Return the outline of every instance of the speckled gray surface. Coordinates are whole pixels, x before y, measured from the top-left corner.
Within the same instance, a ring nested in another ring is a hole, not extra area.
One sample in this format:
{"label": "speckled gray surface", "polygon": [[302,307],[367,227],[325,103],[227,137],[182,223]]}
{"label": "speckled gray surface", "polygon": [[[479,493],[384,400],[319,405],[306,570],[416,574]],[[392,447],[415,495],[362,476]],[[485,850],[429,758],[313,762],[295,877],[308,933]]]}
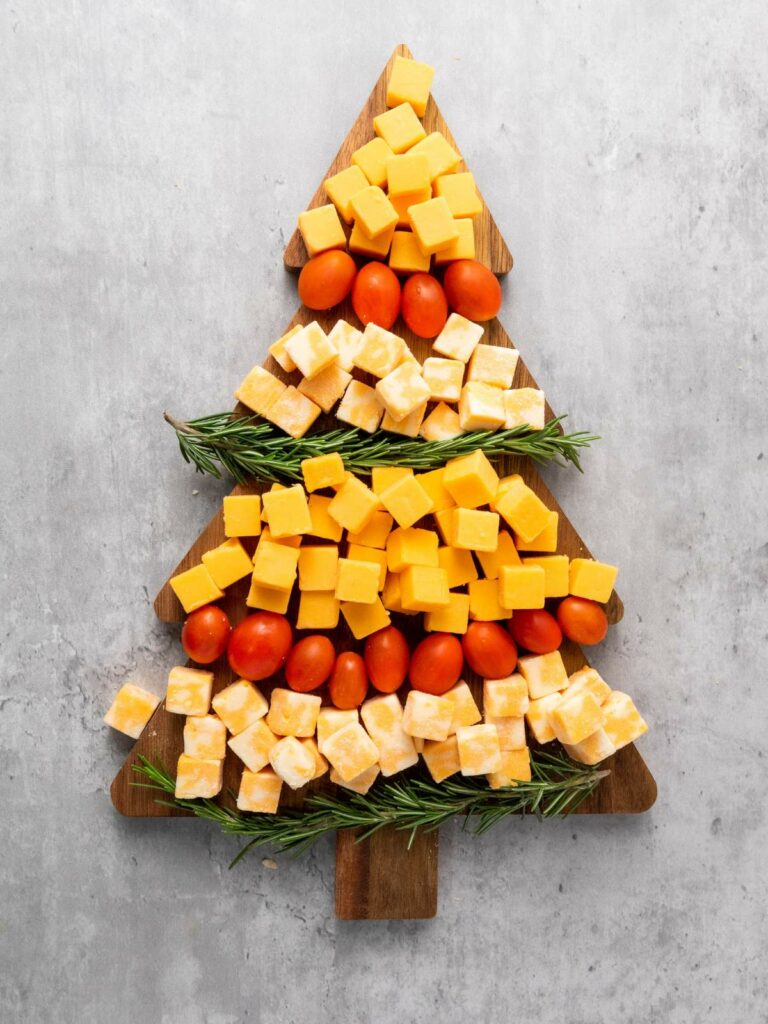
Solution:
{"label": "speckled gray surface", "polygon": [[[767,16],[760,0],[568,3],[382,4],[28,0],[0,7],[1,292],[0,523],[3,613],[0,697],[3,845],[0,861],[0,1018],[5,1022],[212,1024],[442,1020],[447,1024],[509,1020],[748,1023],[768,1020],[765,848],[766,601],[766,250]],[[586,459],[586,474],[549,472],[555,491],[596,553],[619,564],[627,615],[595,657],[604,675],[636,695],[653,728],[641,747],[661,786],[656,809],[637,820],[598,818],[543,825],[514,821],[478,842],[449,827],[441,838],[439,917],[421,923],[343,924],[333,919],[333,846],[269,871],[258,857],[227,873],[233,845],[201,823],[121,820],[110,807],[107,786],[130,745],[100,724],[113,691],[127,675],[158,689],[177,656],[177,633],[154,621],[149,600],[223,495],[224,485],[197,478],[180,461],[160,413],[200,414],[228,407],[233,385],[273,341],[295,307],[295,284],[280,265],[283,243],[393,46],[402,40],[439,67],[434,91],[516,257],[501,317],[558,409],[605,438]]]}

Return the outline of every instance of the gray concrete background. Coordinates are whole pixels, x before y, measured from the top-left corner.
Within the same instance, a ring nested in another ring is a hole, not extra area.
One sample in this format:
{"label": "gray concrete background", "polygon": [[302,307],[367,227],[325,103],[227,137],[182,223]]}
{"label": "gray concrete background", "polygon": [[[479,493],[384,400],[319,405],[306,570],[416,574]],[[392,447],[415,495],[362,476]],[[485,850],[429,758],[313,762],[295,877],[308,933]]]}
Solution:
{"label": "gray concrete background", "polygon": [[[0,4],[1,185],[0,523],[3,614],[0,693],[2,837],[0,916],[0,1018],[5,1022],[196,1024],[403,1021],[719,1022],[768,1021],[766,896],[766,504],[766,137],[768,125],[765,5],[761,2],[427,3],[291,3],[19,0]],[[110,807],[107,786],[130,746],[100,724],[112,694],[127,675],[159,689],[178,654],[177,631],[155,623],[149,600],[224,494],[226,485],[198,478],[181,463],[161,410],[197,415],[229,407],[233,386],[280,332],[296,305],[295,282],[281,268],[283,244],[394,45],[402,40],[438,67],[434,92],[516,257],[501,316],[556,407],[605,438],[585,459],[587,473],[549,472],[555,492],[598,555],[619,563],[627,615],[595,657],[605,677],[635,695],[653,727],[641,747],[660,784],[654,812],[635,820],[513,821],[478,842],[451,827],[441,837],[439,917],[428,923],[342,924],[333,919],[333,844],[269,871],[258,856],[227,873],[234,845],[201,823],[121,820]]]}

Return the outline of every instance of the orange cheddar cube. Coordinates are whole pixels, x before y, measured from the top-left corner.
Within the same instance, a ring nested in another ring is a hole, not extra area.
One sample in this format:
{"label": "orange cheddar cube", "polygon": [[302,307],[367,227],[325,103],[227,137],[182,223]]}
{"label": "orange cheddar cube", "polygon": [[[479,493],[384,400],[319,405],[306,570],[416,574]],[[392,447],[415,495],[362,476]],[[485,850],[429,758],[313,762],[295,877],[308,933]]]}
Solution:
{"label": "orange cheddar cube", "polygon": [[423,253],[420,248],[413,232],[394,230],[389,257],[389,267],[396,272],[403,273],[428,272],[430,267],[430,256]]}
{"label": "orange cheddar cube", "polygon": [[395,155],[410,149],[418,142],[426,137],[426,133],[413,108],[408,102],[404,102],[373,118],[374,133],[385,141]]}
{"label": "orange cheddar cube", "polygon": [[549,522],[549,511],[542,501],[525,483],[518,474],[507,479],[504,492],[495,502],[496,509],[511,528],[525,540],[529,541],[540,534]]}
{"label": "orange cheddar cube", "polygon": [[224,597],[224,591],[216,585],[208,569],[204,564],[200,564],[175,576],[170,579],[170,585],[186,612],[189,613],[205,605]]}
{"label": "orange cheddar cube", "polygon": [[367,185],[352,197],[350,203],[356,224],[363,230],[368,238],[374,240],[379,236],[389,231],[393,231],[397,224],[398,214],[381,188],[377,186]]}
{"label": "orange cheddar cube", "polygon": [[361,639],[391,624],[391,618],[379,597],[373,603],[365,604],[354,602],[343,602],[340,606],[341,613],[353,635],[356,639]]}
{"label": "orange cheddar cube", "polygon": [[423,117],[425,112],[434,73],[434,68],[429,65],[396,54],[394,61],[387,88],[386,101],[388,107],[395,107],[403,103],[409,103],[419,117]]}
{"label": "orange cheddar cube", "polygon": [[475,235],[474,222],[470,219],[463,218],[453,220],[458,236],[451,243],[435,252],[434,257],[435,265],[440,266],[457,260],[468,259],[474,260],[476,255]]}
{"label": "orange cheddar cube", "polygon": [[499,598],[502,605],[513,610],[524,609],[539,609],[544,607],[546,591],[545,583],[546,579],[544,569],[540,566],[527,565],[517,566],[507,566],[500,567],[499,574]]}
{"label": "orange cheddar cube", "polygon": [[415,478],[429,495],[432,502],[431,510],[433,513],[454,507],[455,503],[452,497],[444,485],[444,467],[420,474]]}
{"label": "orange cheddar cube", "polygon": [[448,606],[450,597],[446,572],[442,569],[417,565],[413,565],[406,568],[400,575],[401,601],[402,606],[405,611],[421,611],[428,612],[435,611]]}
{"label": "orange cheddar cube", "polygon": [[469,454],[449,461],[446,465],[443,477],[443,484],[458,506],[468,509],[475,509],[486,504],[495,496],[499,481],[498,475],[482,450],[479,449]]}
{"label": "orange cheddar cube", "polygon": [[438,546],[438,537],[434,531],[411,527],[395,529],[389,536],[386,547],[388,567],[389,571],[395,573],[400,573],[410,566],[418,566],[439,567]]}
{"label": "orange cheddar cube", "polygon": [[[408,233],[413,234],[410,230],[410,221],[408,215],[408,211],[411,206],[424,202],[433,197],[431,187],[428,187],[421,192],[400,196],[390,197],[390,201],[398,214],[398,220],[397,227],[408,229]],[[429,265],[430,256],[425,256],[417,246],[420,257],[427,262],[427,269]]]}
{"label": "orange cheddar cube", "polygon": [[216,548],[202,554],[202,560],[217,587],[224,589],[238,580],[250,574],[252,570],[251,559],[239,540],[235,538],[230,538]]}
{"label": "orange cheddar cube", "polygon": [[493,580],[480,579],[469,583],[468,588],[470,603],[470,619],[477,621],[497,621],[510,618],[512,614],[512,609],[502,606],[499,599],[499,588],[497,582]]}
{"label": "orange cheddar cube", "polygon": [[301,467],[304,484],[307,491],[311,492],[340,485],[344,482],[346,472],[343,461],[340,455],[334,452],[302,460]]}
{"label": "orange cheddar cube", "polygon": [[[366,526],[360,531],[356,533],[349,533],[347,539],[350,545],[359,545],[369,548],[384,549],[393,525],[393,517],[387,512],[383,510],[376,510]],[[373,485],[374,493],[379,493]]]}
{"label": "orange cheddar cube", "polygon": [[399,155],[395,155],[387,161],[387,192],[389,197],[396,197],[421,193],[430,188],[430,171],[429,162],[425,154],[406,153]]}
{"label": "orange cheddar cube", "polygon": [[[408,208],[409,222],[423,253],[432,254],[444,249],[459,238],[459,230],[445,198],[433,198],[421,203],[414,204]],[[397,213],[393,210],[397,218]]]}
{"label": "orange cheddar cube", "polygon": [[438,176],[434,182],[434,195],[445,197],[454,218],[470,218],[482,213],[483,203],[477,191],[474,176],[469,171]]}
{"label": "orange cheddar cube", "polygon": [[450,592],[448,605],[427,612],[424,617],[424,628],[429,632],[442,632],[462,635],[467,632],[468,627],[470,599],[467,594]]}
{"label": "orange cheddar cube", "polygon": [[300,213],[298,220],[298,227],[304,242],[308,255],[312,257],[326,250],[346,247],[346,236],[334,204],[328,204]]}
{"label": "orange cheddar cube", "polygon": [[449,589],[453,589],[464,585],[478,578],[478,572],[471,554],[469,550],[464,550],[446,545],[438,549],[438,566],[446,572]]}
{"label": "orange cheddar cube", "polygon": [[338,490],[328,506],[328,513],[337,523],[350,532],[359,532],[367,526],[373,515],[380,507],[379,497],[360,480],[352,476]]}
{"label": "orange cheddar cube", "polygon": [[375,238],[368,235],[359,219],[354,225],[349,240],[349,246],[350,252],[376,259],[383,260],[387,255],[391,247],[395,231],[394,225],[378,234]]}
{"label": "orange cheddar cube", "polygon": [[321,494],[310,494],[308,502],[308,506],[311,522],[310,535],[316,537],[337,542],[341,540],[343,529],[339,523],[331,517],[329,510],[332,499]]}
{"label": "orange cheddar cube", "polygon": [[258,536],[261,531],[261,497],[257,494],[251,495],[230,495],[223,498],[224,533],[226,537],[231,538],[247,536]]}
{"label": "orange cheddar cube", "polygon": [[358,165],[353,163],[352,165],[326,179],[324,185],[326,193],[336,208],[339,214],[346,223],[351,223],[354,217],[351,201],[354,196],[363,189],[370,185],[364,173]]}
{"label": "orange cheddar cube", "polygon": [[500,569],[504,566],[518,566],[522,564],[510,534],[504,530],[500,530],[498,534],[498,542],[495,551],[487,552],[478,551],[477,554],[485,576],[489,580],[495,580],[499,578]]}
{"label": "orange cheddar cube", "polygon": [[430,496],[414,475],[409,475],[401,478],[382,491],[380,497],[381,502],[401,528],[408,528],[432,510],[432,502]]}
{"label": "orange cheddar cube", "polygon": [[380,570],[378,565],[371,561],[355,560],[348,558],[339,558],[338,563],[338,573],[335,591],[336,598],[340,601],[353,602],[359,604],[371,605],[378,600]]}
{"label": "orange cheddar cube", "polygon": [[254,608],[274,612],[278,614],[285,614],[289,606],[292,590],[292,586],[288,589],[283,590],[273,589],[263,586],[252,578],[249,592],[246,598],[246,605],[250,608]]}
{"label": "orange cheddar cube", "polygon": [[542,531],[529,541],[525,541],[517,533],[513,536],[516,550],[525,552],[529,551],[536,552],[553,553],[557,551],[559,514],[555,511],[548,511],[547,524]]}
{"label": "orange cheddar cube", "polygon": [[441,176],[455,171],[461,161],[460,155],[440,132],[434,131],[410,148],[410,153],[426,155],[429,162],[430,172],[430,177],[433,182]]}
{"label": "orange cheddar cube", "polygon": [[299,551],[298,568],[298,582],[300,591],[328,591],[335,588],[339,567],[338,548],[334,545],[306,545]]}
{"label": "orange cheddar cube", "polygon": [[296,624],[296,629],[334,629],[338,624],[340,605],[333,591],[323,592],[302,592],[300,598]]}
{"label": "orange cheddar cube", "polygon": [[299,553],[298,549],[262,539],[257,547],[253,560],[253,583],[265,588],[282,591],[290,591],[296,578]]}
{"label": "orange cheddar cube", "polygon": [[378,585],[378,591],[383,590],[385,583],[387,571],[387,560],[385,550],[368,547],[355,543],[349,543],[347,551],[347,559],[354,561],[360,561],[369,562],[377,566],[379,572]]}
{"label": "orange cheddar cube", "polygon": [[387,178],[386,165],[389,158],[393,155],[393,151],[383,138],[376,137],[353,152],[351,157],[352,163],[360,168],[365,175],[369,184],[378,186],[383,188],[386,184]]}
{"label": "orange cheddar cube", "polygon": [[498,513],[461,507],[453,509],[452,536],[451,543],[455,548],[479,552],[495,552],[498,546],[499,518]]}
{"label": "orange cheddar cube", "polygon": [[544,555],[542,556],[529,556],[522,559],[523,566],[538,566],[544,570],[545,576],[544,586],[546,598],[566,596],[569,592],[569,560],[567,555]]}
{"label": "orange cheddar cube", "polygon": [[268,518],[270,533],[274,539],[299,535],[311,532],[312,524],[308,506],[306,493],[300,483],[277,490],[272,490],[263,494],[263,505]]}
{"label": "orange cheddar cube", "polygon": [[570,561],[569,576],[569,592],[573,595],[604,603],[610,599],[618,572],[617,567],[585,558],[576,558]]}

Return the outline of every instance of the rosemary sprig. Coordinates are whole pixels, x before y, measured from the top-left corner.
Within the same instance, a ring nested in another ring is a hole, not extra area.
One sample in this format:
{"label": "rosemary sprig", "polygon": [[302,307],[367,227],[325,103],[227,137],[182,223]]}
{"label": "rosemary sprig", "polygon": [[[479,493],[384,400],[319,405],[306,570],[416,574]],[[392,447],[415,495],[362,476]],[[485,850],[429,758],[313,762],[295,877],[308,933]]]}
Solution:
{"label": "rosemary sprig", "polygon": [[246,837],[248,841],[231,863],[231,868],[254,847],[268,845],[280,851],[303,852],[324,835],[345,828],[361,829],[356,841],[363,841],[385,826],[409,832],[409,849],[418,833],[433,831],[455,816],[463,816],[465,828],[477,835],[485,833],[507,815],[531,813],[546,818],[572,813],[610,772],[578,764],[564,757],[538,751],[532,758],[532,780],[508,789],[491,790],[484,781],[472,779],[448,780],[436,785],[427,775],[410,776],[398,781],[378,783],[365,795],[351,794],[344,797],[326,794],[314,794],[307,797],[305,810],[284,810],[275,815],[243,813],[223,807],[210,800],[188,800],[174,798],[175,781],[162,765],[154,764],[142,755],[132,769],[149,781],[131,784],[160,791],[170,796],[169,800],[157,800],[161,804],[190,811],[198,817],[217,823],[226,834]]}

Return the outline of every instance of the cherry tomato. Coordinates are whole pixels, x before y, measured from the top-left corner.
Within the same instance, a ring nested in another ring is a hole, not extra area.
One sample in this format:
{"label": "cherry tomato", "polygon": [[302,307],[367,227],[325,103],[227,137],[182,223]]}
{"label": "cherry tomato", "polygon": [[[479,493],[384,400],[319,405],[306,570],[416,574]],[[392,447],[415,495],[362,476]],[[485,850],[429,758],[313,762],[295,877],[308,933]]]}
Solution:
{"label": "cherry tomato", "polygon": [[336,654],[332,643],[329,638],[323,635],[311,635],[303,638],[295,644],[288,655],[285,670],[286,680],[290,688],[298,692],[309,692],[318,688],[328,679],[333,670]]}
{"label": "cherry tomato", "polygon": [[514,672],[517,662],[517,648],[509,633],[496,622],[471,622],[462,640],[463,652],[471,669],[480,676],[487,679],[505,678]]}
{"label": "cherry tomato", "polygon": [[192,612],[185,621],[182,628],[181,639],[183,649],[190,659],[200,664],[209,664],[218,659],[225,652],[232,627],[229,618],[222,609],[214,605],[206,605]]}
{"label": "cherry tomato", "polygon": [[253,681],[267,678],[277,672],[285,662],[291,647],[292,639],[292,629],[287,619],[282,615],[273,612],[261,611],[247,617],[235,627],[231,634],[228,645],[228,656],[230,667],[238,676]]}
{"label": "cherry tomato", "polygon": [[565,636],[576,643],[584,645],[591,645],[601,642],[606,635],[608,628],[608,620],[605,611],[601,605],[594,601],[569,595],[560,602],[557,611],[557,620]]}
{"label": "cherry tomato", "polygon": [[357,271],[356,263],[349,254],[340,250],[330,250],[309,259],[300,272],[298,282],[298,294],[304,305],[311,309],[318,310],[328,309],[340,303],[351,291]]}
{"label": "cherry tomato", "polygon": [[336,658],[329,684],[329,695],[334,706],[340,709],[354,709],[362,703],[366,696],[368,688],[368,679],[364,659],[357,652],[343,652]]}
{"label": "cherry tomato", "polygon": [[535,654],[544,654],[552,652],[559,648],[562,641],[562,632],[555,617],[544,609],[516,611],[509,623],[509,629],[518,645]]}
{"label": "cherry tomato", "polygon": [[444,633],[433,633],[420,642],[414,651],[411,660],[409,673],[412,689],[436,695],[444,694],[459,680],[464,663],[461,643],[455,635]]}
{"label": "cherry tomato", "polygon": [[365,644],[364,654],[365,666],[372,684],[379,692],[392,693],[401,686],[407,675],[410,657],[408,644],[402,632],[393,626],[389,626],[368,637]]}
{"label": "cherry tomato", "polygon": [[457,260],[449,265],[444,277],[444,287],[449,305],[454,311],[471,320],[481,322],[494,318],[500,309],[502,297],[499,281],[489,269],[475,260]]}
{"label": "cherry tomato", "polygon": [[356,276],[352,290],[352,305],[357,316],[364,325],[372,322],[383,328],[388,329],[393,325],[400,311],[401,293],[400,284],[394,272],[382,262],[373,261],[363,266]]}
{"label": "cherry tomato", "polygon": [[435,338],[445,325],[448,314],[448,303],[442,287],[436,278],[426,273],[415,273],[406,280],[402,292],[402,313],[404,321],[414,334],[422,338]]}

